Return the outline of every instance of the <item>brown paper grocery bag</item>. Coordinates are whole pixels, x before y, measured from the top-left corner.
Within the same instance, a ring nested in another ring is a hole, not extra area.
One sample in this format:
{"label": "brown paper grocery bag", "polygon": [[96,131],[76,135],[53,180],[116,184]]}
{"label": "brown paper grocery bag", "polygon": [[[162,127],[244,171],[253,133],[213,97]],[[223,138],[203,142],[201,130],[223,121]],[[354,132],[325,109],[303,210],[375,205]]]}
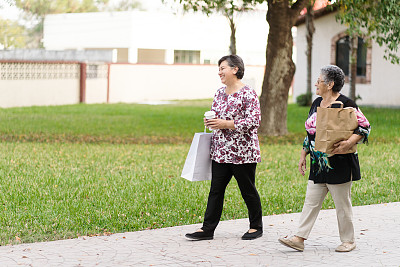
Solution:
{"label": "brown paper grocery bag", "polygon": [[[326,108],[318,107],[317,110],[316,131],[315,142],[315,149],[328,154],[332,154],[332,150],[334,149],[333,145],[341,141],[349,139],[358,125],[358,123],[355,112],[354,108],[343,108],[343,103],[339,101],[336,101],[331,104],[341,104],[341,108],[332,108],[330,107]],[[354,145],[347,153],[352,153],[356,152],[356,145]]]}

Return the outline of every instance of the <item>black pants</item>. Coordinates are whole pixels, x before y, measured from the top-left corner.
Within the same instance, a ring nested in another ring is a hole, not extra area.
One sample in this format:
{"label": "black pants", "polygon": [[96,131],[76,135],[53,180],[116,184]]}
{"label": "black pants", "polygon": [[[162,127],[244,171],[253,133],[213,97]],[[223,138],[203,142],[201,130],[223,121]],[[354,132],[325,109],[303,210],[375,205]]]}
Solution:
{"label": "black pants", "polygon": [[233,175],[237,181],[239,187],[243,198],[247,206],[249,215],[250,227],[252,229],[262,230],[262,211],[260,198],[255,185],[255,175],[257,163],[240,164],[222,163],[218,163],[212,160],[212,178],[210,191],[202,229],[206,232],[213,232],[219,223],[223,208],[225,190]]}

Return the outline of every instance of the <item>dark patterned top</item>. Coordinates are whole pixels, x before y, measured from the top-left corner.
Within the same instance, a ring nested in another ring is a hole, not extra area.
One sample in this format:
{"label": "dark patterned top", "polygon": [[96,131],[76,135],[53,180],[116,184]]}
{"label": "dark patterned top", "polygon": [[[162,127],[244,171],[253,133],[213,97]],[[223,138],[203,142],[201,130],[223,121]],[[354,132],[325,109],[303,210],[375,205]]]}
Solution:
{"label": "dark patterned top", "polygon": [[[338,154],[331,156],[316,150],[315,149],[315,141],[316,123],[317,109],[320,105],[322,98],[318,97],[313,103],[308,114],[308,118],[305,123],[305,127],[307,132],[307,136],[303,143],[303,149],[308,153],[310,153],[310,161],[311,159],[309,180],[313,180],[316,183],[339,184],[348,182],[351,180],[355,181],[361,179],[359,161],[357,152],[346,154]],[[354,133],[363,136],[359,143],[367,143],[371,128],[369,122],[354,101],[343,95],[341,95],[335,100],[342,102],[344,107],[354,107],[358,123],[358,128],[354,129]]]}
{"label": "dark patterned top", "polygon": [[220,88],[215,94],[211,110],[216,112],[216,117],[220,119],[229,120],[234,120],[235,129],[218,129],[213,131],[211,150],[211,159],[219,163],[231,163],[235,164],[256,163],[261,161],[259,142],[257,132],[261,118],[260,106],[257,94],[253,89],[246,85],[237,92],[231,95],[225,93],[225,87]]}

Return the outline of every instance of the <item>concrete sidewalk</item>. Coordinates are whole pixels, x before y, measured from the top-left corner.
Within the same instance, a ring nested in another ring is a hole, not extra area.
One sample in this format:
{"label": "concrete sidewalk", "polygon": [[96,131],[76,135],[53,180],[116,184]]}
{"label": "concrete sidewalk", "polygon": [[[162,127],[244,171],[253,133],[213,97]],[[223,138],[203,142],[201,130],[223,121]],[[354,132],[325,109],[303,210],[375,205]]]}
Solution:
{"label": "concrete sidewalk", "polygon": [[184,234],[196,230],[201,225],[189,225],[153,230],[117,234],[101,237],[83,237],[76,239],[0,247],[0,266],[364,266],[400,266],[400,202],[384,204],[354,207],[354,218],[357,248],[349,253],[338,253],[333,250],[340,244],[338,234],[335,210],[322,210],[306,245],[304,252],[297,252],[278,243],[277,238],[295,233],[300,213],[269,216],[264,216],[264,237],[251,241],[244,241],[239,238],[248,228],[248,219],[243,219],[221,222],[216,231],[214,240],[206,241],[190,241],[185,239]]}

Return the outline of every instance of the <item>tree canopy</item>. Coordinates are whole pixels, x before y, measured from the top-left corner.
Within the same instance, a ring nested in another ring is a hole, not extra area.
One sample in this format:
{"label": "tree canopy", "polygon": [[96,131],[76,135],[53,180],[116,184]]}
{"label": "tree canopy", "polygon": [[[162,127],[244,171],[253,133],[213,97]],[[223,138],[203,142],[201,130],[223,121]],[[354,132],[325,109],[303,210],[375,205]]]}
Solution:
{"label": "tree canopy", "polygon": [[370,37],[374,40],[381,46],[385,46],[385,59],[389,60],[393,63],[400,64],[400,58],[398,52],[398,47],[400,44],[400,5],[399,0],[382,0],[378,1],[374,0],[337,0],[336,3],[339,7],[339,11],[336,18],[343,24],[348,26],[348,31],[350,35],[354,35]]}
{"label": "tree canopy", "polygon": [[17,48],[21,48],[25,47],[27,38],[26,34],[25,29],[24,27],[18,24],[18,22],[6,19],[5,20],[1,19],[0,20],[0,27],[1,31],[0,36],[0,44],[2,44],[4,49]]}
{"label": "tree canopy", "polygon": [[105,9],[105,11],[128,11],[137,9],[141,9],[142,7],[141,3],[137,1],[131,0],[122,0],[117,3],[113,5],[109,4]]}
{"label": "tree canopy", "polygon": [[67,13],[90,12],[95,12],[100,10],[108,4],[109,0],[46,0],[13,0],[14,5],[21,9],[26,13],[38,18],[41,18],[48,14]]}
{"label": "tree canopy", "polygon": [[239,12],[247,10],[252,8],[256,3],[261,1],[251,0],[239,0],[235,1],[231,0],[174,0],[180,2],[185,10],[189,10],[200,11],[205,13],[210,14],[214,12],[221,12],[231,14],[234,12]]}

